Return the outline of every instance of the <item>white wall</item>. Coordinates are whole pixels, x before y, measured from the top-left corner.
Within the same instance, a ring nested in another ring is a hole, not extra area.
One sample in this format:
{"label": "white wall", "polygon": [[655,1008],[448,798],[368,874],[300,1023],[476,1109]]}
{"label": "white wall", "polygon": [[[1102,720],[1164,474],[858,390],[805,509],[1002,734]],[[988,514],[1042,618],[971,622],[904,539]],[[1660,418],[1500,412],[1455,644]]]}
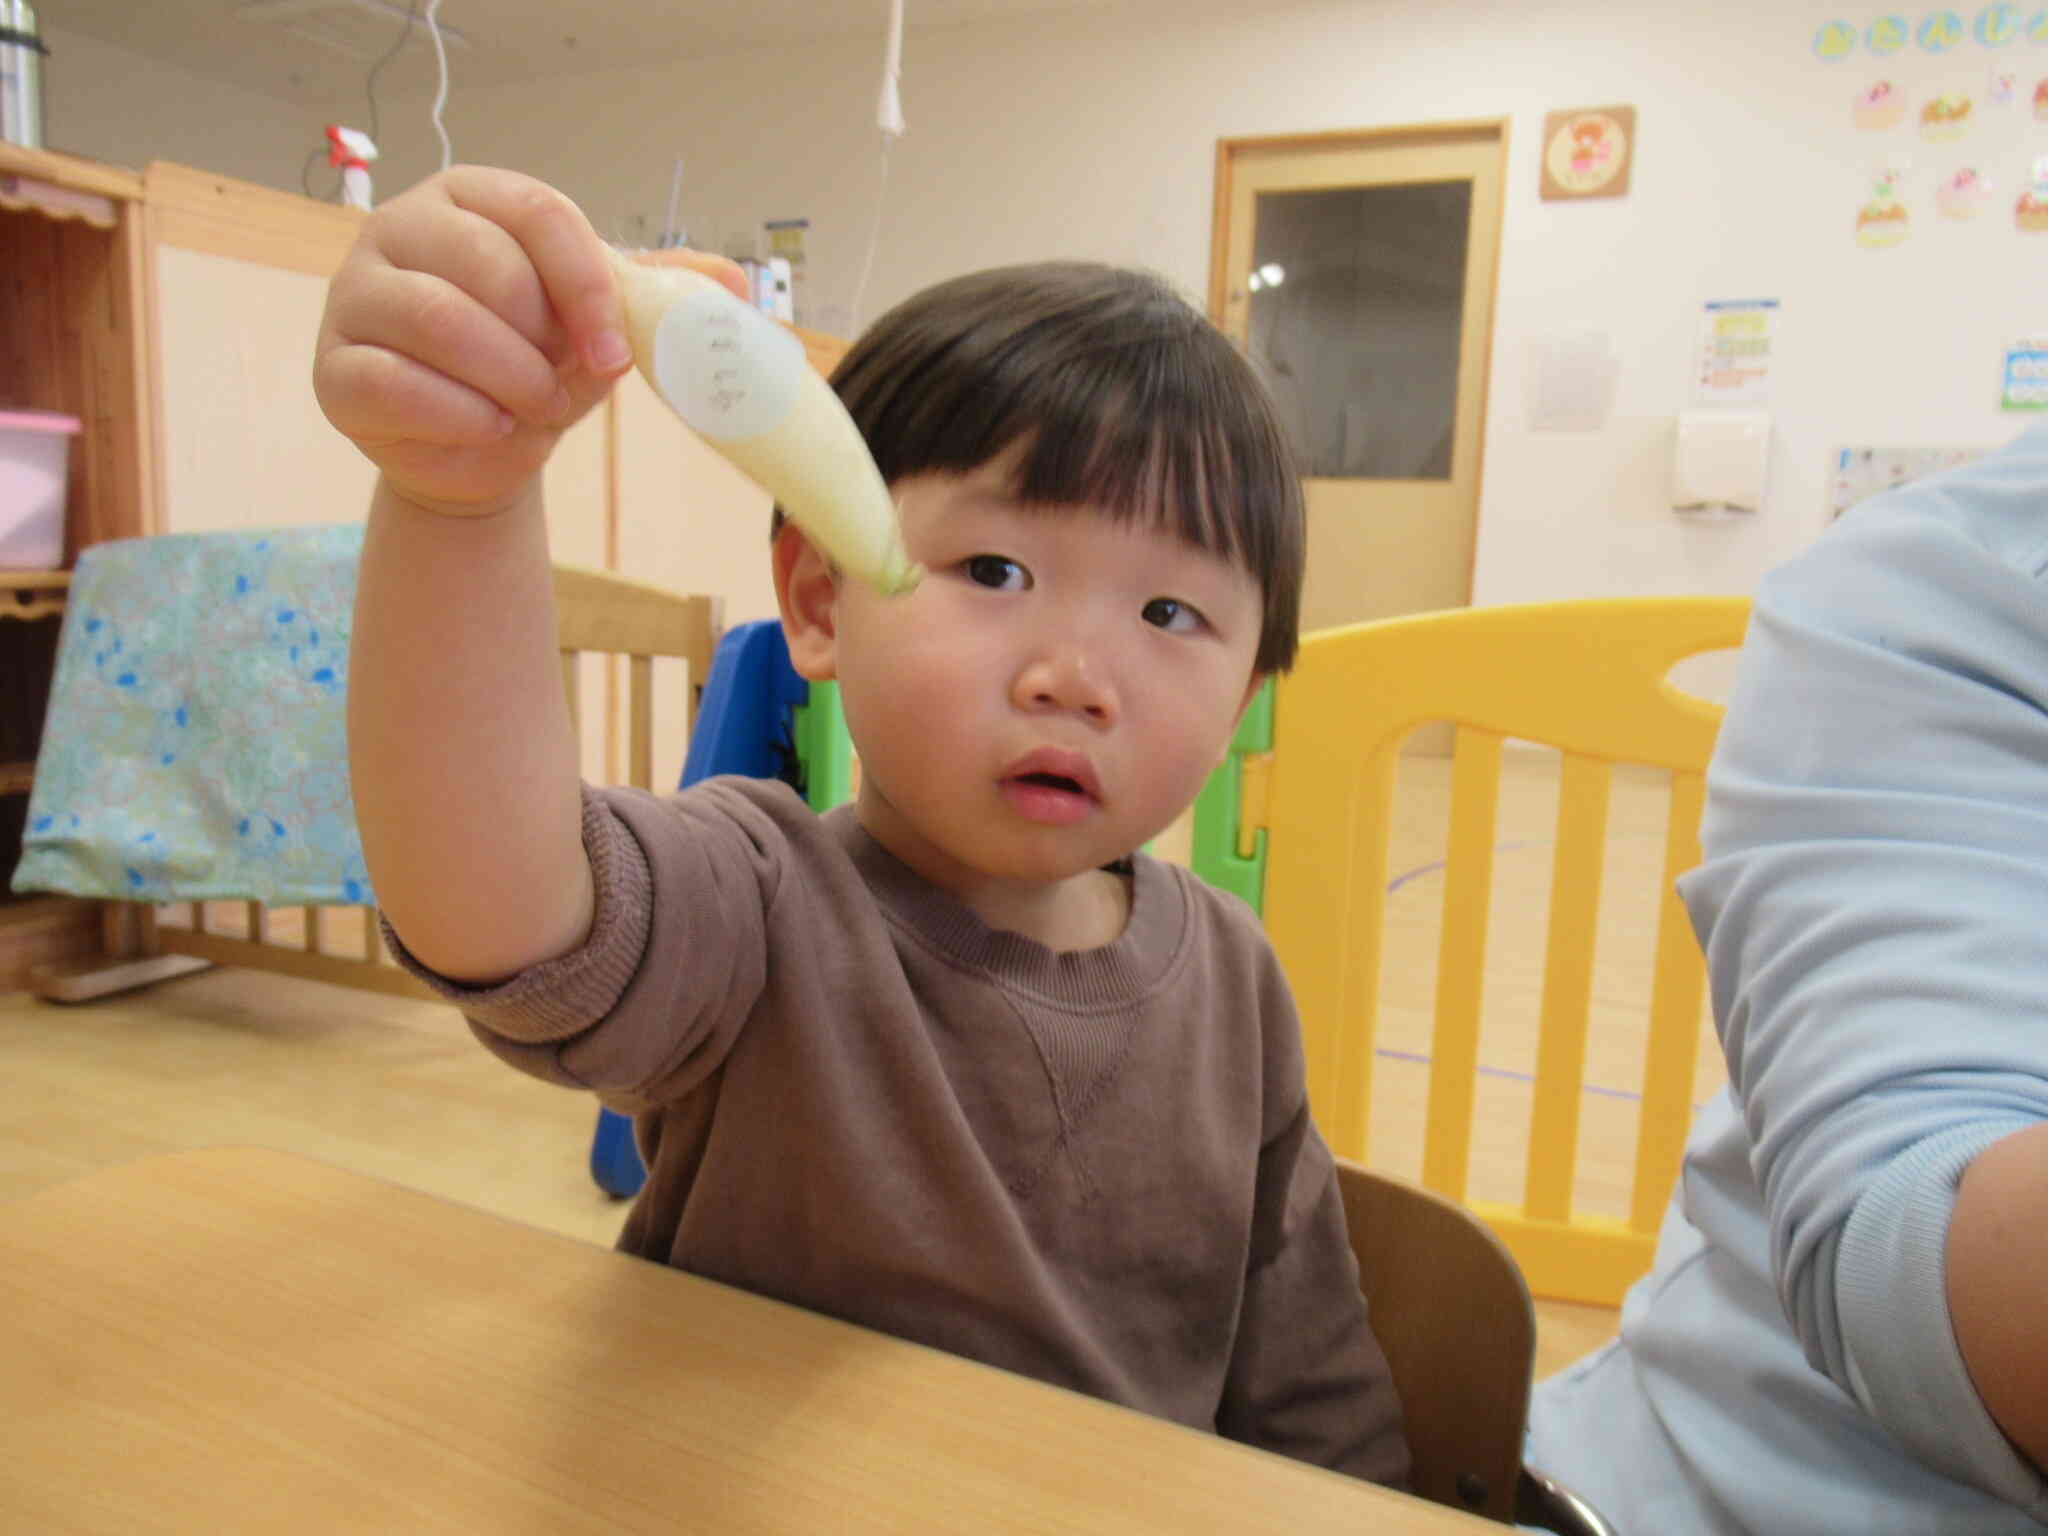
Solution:
{"label": "white wall", "polygon": [[[2034,81],[2048,74],[2048,49],[2020,43],[1996,56],[2020,78],[2014,119],[1954,149],[1920,144],[1910,126],[1880,140],[1852,128],[1852,97],[1882,75],[1918,93],[1948,81],[1979,94],[1991,55],[1972,40],[1941,61],[1910,47],[1888,61],[1823,62],[1811,45],[1823,20],[1869,21],[1889,6],[1730,0],[1714,7],[1634,6],[1611,0],[1381,0],[1377,2],[1183,11],[1173,21],[1118,11],[909,34],[903,53],[906,135],[892,152],[866,315],[942,276],[994,262],[1071,253],[1155,265],[1198,295],[1206,291],[1216,138],[1500,116],[1513,122],[1475,589],[1479,602],[1638,592],[1741,591],[1825,525],[1832,450],[1846,443],[2002,442],[2021,422],[1995,410],[2001,347],[2048,320],[2037,294],[2048,237],[2013,234],[2009,211],[2031,156],[2048,153],[2048,125],[2025,120]],[[852,306],[877,185],[876,46],[737,56],[694,67],[564,81],[547,92],[473,92],[457,153],[530,169],[571,191],[610,236],[662,221],[673,155],[686,154],[686,223],[704,245],[778,215],[810,216],[813,317],[839,327]],[[1771,486],[1765,512],[1748,522],[1690,523],[1667,511],[1668,433],[1688,395],[1702,302],[1744,296],[1782,300]],[[1628,197],[1547,204],[1536,195],[1542,118],[1551,109],[1617,102],[1639,107],[1640,155]],[[1914,233],[1900,248],[1872,253],[1854,245],[1854,219],[1878,164],[1895,147],[1913,161],[1907,189],[1976,150],[1999,186],[1994,206],[1974,225],[1937,220],[1918,186]],[[1540,338],[1579,330],[1605,334],[1622,361],[1612,421],[1592,434],[1529,430],[1528,353]],[[429,165],[396,149],[386,170],[405,180]]]}
{"label": "white wall", "polygon": [[[2048,152],[2048,124],[2030,121],[2025,101],[2048,70],[2048,48],[2019,44],[1998,56],[2019,76],[2020,101],[2004,127],[1952,148],[1920,144],[1909,126],[1881,141],[1852,129],[1851,99],[1880,75],[1920,93],[1945,80],[1981,92],[1990,55],[1972,40],[1943,61],[1909,48],[1888,62],[1823,63],[1811,43],[1823,20],[1867,21],[1894,7],[1823,0],[1725,0],[1715,7],[1642,6],[1604,0],[1358,0],[1291,7],[1186,5],[1171,17],[1120,9],[909,33],[902,61],[907,134],[892,151],[865,316],[935,279],[996,262],[1074,254],[1153,265],[1199,296],[1206,291],[1216,138],[1506,116],[1512,125],[1475,592],[1481,602],[1632,592],[1742,591],[1824,525],[1831,452],[1842,443],[2002,442],[2021,422],[1996,410],[2000,349],[2021,334],[2048,330],[2039,277],[2048,236],[2014,236],[2009,211],[2031,157]],[[812,323],[846,330],[880,182],[873,118],[880,45],[868,46],[743,54],[682,67],[560,80],[544,90],[465,90],[457,74],[449,117],[457,155],[534,171],[576,196],[605,235],[629,239],[661,225],[674,155],[686,155],[684,217],[696,243],[716,247],[770,216],[810,217]],[[1745,296],[1782,300],[1771,489],[1766,511],[1747,522],[1689,524],[1666,510],[1667,434],[1687,395],[1702,301]],[[1640,151],[1630,195],[1620,200],[1545,204],[1536,196],[1541,123],[1547,110],[1619,102],[1639,107]],[[1606,335],[1622,361],[1614,417],[1599,432],[1550,435],[1527,427],[1529,349],[1542,338],[1582,330]],[[1909,155],[1915,230],[1897,250],[1863,251],[1851,235],[1875,169],[1892,147]],[[397,190],[438,163],[423,103],[387,103],[380,196]],[[1974,225],[1935,219],[1924,183],[1974,151],[1999,186],[1993,207]]]}
{"label": "white wall", "polygon": [[[61,29],[61,3],[39,6],[40,32],[51,52],[43,64],[44,140],[49,148],[137,170],[154,160],[168,160],[298,193],[307,152],[323,145],[323,117],[277,98],[208,80],[155,62],[122,47]],[[319,162],[312,172],[311,186],[324,191],[334,176]]]}

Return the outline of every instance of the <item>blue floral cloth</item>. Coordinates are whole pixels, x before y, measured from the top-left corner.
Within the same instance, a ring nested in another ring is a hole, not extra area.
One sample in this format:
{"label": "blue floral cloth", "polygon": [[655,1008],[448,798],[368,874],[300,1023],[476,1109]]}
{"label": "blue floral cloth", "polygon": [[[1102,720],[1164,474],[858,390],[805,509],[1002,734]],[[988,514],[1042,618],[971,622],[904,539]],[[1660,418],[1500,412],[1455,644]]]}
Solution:
{"label": "blue floral cloth", "polygon": [[81,554],[71,589],[14,888],[129,900],[244,899],[275,905],[372,903],[351,803],[345,737],[345,696],[350,625],[363,528],[349,525],[271,531],[159,536],[101,544]]}

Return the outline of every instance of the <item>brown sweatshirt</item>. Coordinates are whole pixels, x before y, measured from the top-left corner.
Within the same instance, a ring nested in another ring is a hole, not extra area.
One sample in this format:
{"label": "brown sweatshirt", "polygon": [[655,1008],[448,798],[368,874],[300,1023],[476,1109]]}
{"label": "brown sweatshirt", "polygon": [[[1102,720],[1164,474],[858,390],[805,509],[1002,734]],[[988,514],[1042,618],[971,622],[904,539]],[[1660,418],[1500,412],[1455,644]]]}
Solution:
{"label": "brown sweatshirt", "polygon": [[493,1051],[517,1067],[633,1114],[649,1177],[619,1240],[626,1252],[1374,1481],[1402,1483],[1408,1458],[1395,1394],[1358,1289],[1331,1158],[1308,1115],[1296,1011],[1269,945],[1250,910],[1177,867],[1137,855],[1127,930],[1103,949],[1063,954],[983,922],[883,850],[846,807],[819,818],[780,783],[724,778],[663,799],[624,789],[587,792],[583,836],[596,874],[597,918],[584,947],[485,990],[439,984]]}

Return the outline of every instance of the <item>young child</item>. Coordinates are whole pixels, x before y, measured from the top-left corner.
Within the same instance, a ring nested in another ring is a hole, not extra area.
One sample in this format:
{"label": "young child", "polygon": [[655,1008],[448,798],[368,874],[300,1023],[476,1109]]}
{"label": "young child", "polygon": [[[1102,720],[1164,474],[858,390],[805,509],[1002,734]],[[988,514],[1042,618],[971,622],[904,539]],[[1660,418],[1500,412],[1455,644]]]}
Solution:
{"label": "young child", "polygon": [[1408,1465],[1398,1406],[1359,1294],[1330,1156],[1309,1118],[1295,1011],[1269,945],[1244,906],[1136,850],[1190,804],[1260,682],[1293,659],[1304,536],[1300,493],[1265,399],[1233,347],[1156,279],[1077,263],[1006,269],[941,284],[882,318],[843,361],[835,382],[900,503],[908,551],[929,573],[911,594],[887,598],[838,574],[793,523],[776,528],[772,567],[792,659],[807,678],[836,678],[863,772],[857,803],[819,818],[781,784],[724,778],[669,797],[580,787],[556,656],[539,472],[555,439],[628,365],[603,245],[565,198],[512,173],[461,167],[380,208],[332,285],[314,376],[324,410],[380,468],[360,576],[350,691],[351,770],[365,853],[399,951],[463,1007],[484,1043],[510,1063],[634,1113],[649,1177],[619,1240],[625,1251],[1365,1478],[1400,1483]]}

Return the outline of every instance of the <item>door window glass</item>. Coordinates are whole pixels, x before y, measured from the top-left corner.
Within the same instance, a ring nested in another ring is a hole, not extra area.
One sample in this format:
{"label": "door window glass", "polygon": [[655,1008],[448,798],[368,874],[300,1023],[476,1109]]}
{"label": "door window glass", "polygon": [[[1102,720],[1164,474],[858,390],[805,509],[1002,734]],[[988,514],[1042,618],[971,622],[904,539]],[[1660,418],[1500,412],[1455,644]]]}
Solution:
{"label": "door window glass", "polygon": [[1458,180],[1257,194],[1246,340],[1255,365],[1276,399],[1305,474],[1317,478],[1449,480],[1453,454],[1471,183]]}

